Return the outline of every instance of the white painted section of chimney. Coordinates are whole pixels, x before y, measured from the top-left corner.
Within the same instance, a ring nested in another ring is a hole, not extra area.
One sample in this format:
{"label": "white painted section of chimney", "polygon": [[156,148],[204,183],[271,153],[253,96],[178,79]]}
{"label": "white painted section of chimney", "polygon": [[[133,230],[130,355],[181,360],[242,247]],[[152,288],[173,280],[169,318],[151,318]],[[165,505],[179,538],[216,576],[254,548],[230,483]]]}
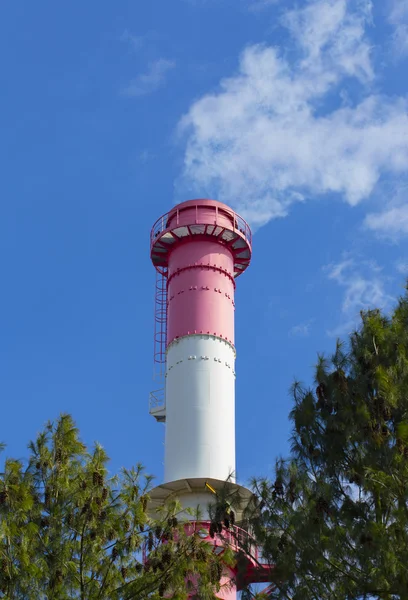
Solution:
{"label": "white painted section of chimney", "polygon": [[[199,512],[198,520],[210,520],[209,506],[215,504],[216,497],[208,490],[202,492],[179,495],[178,498],[182,509],[187,509],[181,512],[182,517],[189,520],[194,521],[196,520],[196,510],[200,511]],[[189,510],[191,511],[193,508],[193,515]]]}
{"label": "white painted section of chimney", "polygon": [[167,350],[166,395],[165,473],[165,482],[189,478],[210,478],[225,480],[233,473],[235,477],[235,349],[227,342],[214,336],[204,335],[189,335],[171,343]]}

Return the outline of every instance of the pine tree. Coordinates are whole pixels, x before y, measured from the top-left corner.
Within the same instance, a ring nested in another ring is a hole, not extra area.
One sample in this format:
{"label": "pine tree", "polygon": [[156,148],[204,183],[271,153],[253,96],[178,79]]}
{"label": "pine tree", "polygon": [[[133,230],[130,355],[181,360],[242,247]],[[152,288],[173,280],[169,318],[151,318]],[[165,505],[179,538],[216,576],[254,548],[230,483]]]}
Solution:
{"label": "pine tree", "polygon": [[199,582],[198,594],[202,598],[212,599],[220,584],[213,573],[220,573],[219,559],[214,555],[210,546],[202,542],[198,534],[187,531],[186,522],[176,516],[180,507],[174,502],[165,507],[153,520],[147,513],[148,492],[151,482],[140,465],[111,478],[107,472],[108,456],[98,443],[91,453],[80,440],[78,431],[69,415],[63,415],[54,423],[50,423],[29,447],[30,454],[28,464],[12,459],[6,459],[4,471],[0,476],[0,598],[11,600],[122,600],[169,597],[179,600],[187,599],[189,582]]}
{"label": "pine tree", "polygon": [[363,312],[361,327],[349,337],[348,344],[338,342],[334,355],[329,359],[320,356],[316,368],[314,389],[306,389],[296,382],[292,389],[294,405],[291,415],[293,429],[291,457],[277,461],[275,480],[262,479],[254,481],[255,498],[248,515],[265,556],[274,566],[272,577],[275,587],[268,597],[296,600],[335,599],[408,598],[408,293],[389,318],[378,310]]}

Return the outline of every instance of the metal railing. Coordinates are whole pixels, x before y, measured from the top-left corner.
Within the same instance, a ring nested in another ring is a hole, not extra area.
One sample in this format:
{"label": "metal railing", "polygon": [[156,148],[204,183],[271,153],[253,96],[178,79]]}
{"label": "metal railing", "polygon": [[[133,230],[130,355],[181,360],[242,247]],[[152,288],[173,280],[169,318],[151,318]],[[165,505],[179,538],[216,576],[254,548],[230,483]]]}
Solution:
{"label": "metal railing", "polygon": [[[263,558],[261,550],[252,535],[247,531],[235,525],[228,529],[224,529],[221,534],[216,533],[213,539],[209,535],[210,521],[202,521],[198,522],[193,522],[185,524],[185,531],[186,535],[193,535],[193,533],[203,531],[209,534],[202,540],[215,547],[224,546],[231,546],[235,551],[242,550],[248,557],[253,559],[257,564],[268,564],[266,560]],[[148,556],[147,541],[143,545],[143,562],[146,562]]]}
{"label": "metal railing", "polygon": [[[231,231],[240,232],[251,246],[252,244],[252,233],[250,228],[246,221],[239,215],[230,209],[227,211],[220,210],[219,212],[214,208],[214,225],[219,225],[225,228],[225,213],[231,220]],[[174,218],[174,224],[173,228],[177,226],[179,221],[179,213],[184,212],[177,209],[174,211],[170,211],[157,219],[152,228],[151,233],[151,244],[153,245],[156,239],[168,228],[169,218],[170,214],[172,221]],[[200,220],[199,214],[196,210],[197,218],[188,225],[203,224],[208,224],[208,213],[205,218]],[[222,218],[221,222],[218,222],[218,213]],[[197,203],[197,207],[200,207],[200,203]],[[188,226],[184,222],[183,225]],[[207,209],[213,207],[206,207]]]}
{"label": "metal railing", "polygon": [[166,403],[165,402],[165,390],[166,389],[163,388],[150,392],[149,399],[149,412],[153,412],[157,410],[165,408]]}

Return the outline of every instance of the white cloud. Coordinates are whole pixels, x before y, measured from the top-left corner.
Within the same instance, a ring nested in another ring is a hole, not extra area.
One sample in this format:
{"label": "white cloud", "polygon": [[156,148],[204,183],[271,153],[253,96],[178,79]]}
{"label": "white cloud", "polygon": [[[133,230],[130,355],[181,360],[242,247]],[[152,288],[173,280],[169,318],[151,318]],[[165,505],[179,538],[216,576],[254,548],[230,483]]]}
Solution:
{"label": "white cloud", "polygon": [[398,272],[404,275],[408,275],[408,260],[399,260],[396,264],[396,268]]}
{"label": "white cloud", "polygon": [[[340,0],[314,0],[301,9],[286,11],[282,21],[294,40],[297,51],[295,60],[289,61],[278,48],[264,45],[248,46],[241,55],[238,74],[221,81],[220,90],[195,101],[179,124],[179,131],[187,137],[182,175],[176,184],[180,192],[204,194],[227,202],[243,213],[253,225],[262,225],[274,217],[286,215],[290,204],[322,194],[335,193],[353,206],[370,196],[381,176],[408,170],[408,135],[407,100],[400,98],[389,98],[376,94],[369,94],[358,104],[339,107],[347,78],[355,78],[364,86],[369,86],[374,76],[370,55],[371,46],[364,31],[370,19],[371,3]],[[337,106],[332,108],[337,94]],[[324,113],[322,107],[332,107]]]}
{"label": "white cloud", "polygon": [[403,234],[404,235],[408,235],[408,203],[405,206],[393,207],[381,212],[368,214],[365,219],[365,225],[370,229],[382,234],[393,237]]}
{"label": "white cloud", "polygon": [[175,67],[175,62],[173,61],[161,58],[149,64],[149,67],[147,72],[140,75],[129,83],[122,91],[123,94],[129,96],[141,96],[149,94],[155,91],[165,83],[167,73]]}
{"label": "white cloud", "polygon": [[290,336],[297,337],[305,337],[309,336],[311,329],[312,322],[310,319],[309,321],[294,326],[290,329],[289,334]]}
{"label": "white cloud", "polygon": [[[312,73],[317,71],[321,73],[328,70],[332,64],[341,73],[366,79],[371,79],[373,75],[370,57],[370,46],[365,39],[365,26],[371,12],[371,3],[366,1],[357,13],[349,11],[346,0],[319,0],[308,5],[302,10],[298,9],[287,11],[283,18],[284,23],[305,53],[302,66]],[[331,74],[325,72],[326,77]]]}
{"label": "white cloud", "polygon": [[331,335],[337,336],[350,333],[359,323],[359,311],[375,308],[387,311],[392,305],[395,299],[386,292],[387,278],[382,274],[382,270],[375,262],[365,261],[357,263],[355,259],[348,258],[338,263],[329,265],[324,268],[329,279],[335,282],[343,288],[344,294],[341,308],[342,318],[342,322],[334,329],[328,332]]}
{"label": "white cloud", "polygon": [[394,50],[397,56],[406,56],[408,53],[408,0],[391,0],[391,7],[388,19],[390,23],[394,28],[393,43]]}
{"label": "white cloud", "polygon": [[386,194],[386,198],[390,198],[379,211],[368,213],[364,221],[364,226],[378,234],[381,237],[389,238],[394,241],[408,234],[408,181],[399,180],[392,191]]}

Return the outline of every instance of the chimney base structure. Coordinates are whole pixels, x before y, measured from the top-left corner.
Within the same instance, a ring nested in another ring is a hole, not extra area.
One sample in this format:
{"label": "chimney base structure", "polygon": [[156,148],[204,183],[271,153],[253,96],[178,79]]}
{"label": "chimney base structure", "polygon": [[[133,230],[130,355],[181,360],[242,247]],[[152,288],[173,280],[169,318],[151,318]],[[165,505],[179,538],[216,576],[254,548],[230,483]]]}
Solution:
{"label": "chimney base structure", "polygon": [[[165,482],[151,491],[150,511],[176,496],[184,507],[195,508],[200,505],[202,522],[191,525],[209,533],[202,538],[214,545],[214,552],[221,554],[226,540],[235,550],[248,545],[249,534],[238,527],[242,510],[236,509],[236,524],[221,536],[210,537],[208,507],[214,500],[213,492],[226,492],[240,497],[241,507],[246,506],[252,495],[251,491],[235,482],[235,346],[234,323],[236,278],[249,266],[252,249],[252,236],[248,223],[225,204],[213,200],[199,199],[181,203],[157,220],[151,232],[151,259],[156,269],[156,297],[154,351],[156,372],[162,384],[150,397],[150,411],[157,421],[165,424]],[[225,574],[225,579],[237,582],[221,591],[219,597],[225,600],[236,600],[236,590],[253,581],[268,581],[269,567],[259,568],[258,549],[254,546],[249,553],[239,578],[229,570]]]}

